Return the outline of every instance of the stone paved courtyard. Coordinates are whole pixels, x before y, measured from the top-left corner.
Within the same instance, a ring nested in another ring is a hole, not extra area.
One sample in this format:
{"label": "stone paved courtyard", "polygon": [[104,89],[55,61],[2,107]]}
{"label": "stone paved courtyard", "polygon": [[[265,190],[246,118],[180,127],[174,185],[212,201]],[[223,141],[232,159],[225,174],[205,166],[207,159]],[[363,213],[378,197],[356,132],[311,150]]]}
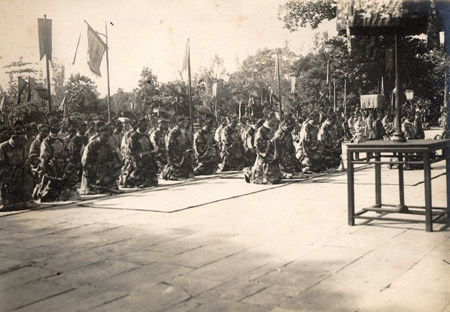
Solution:
{"label": "stone paved courtyard", "polygon": [[[271,311],[275,312],[318,311],[450,311],[450,231],[442,224],[435,224],[435,232],[426,233],[424,223],[370,222],[357,221],[357,226],[347,226],[347,180],[345,171],[297,180],[288,180],[281,185],[263,186],[245,184],[241,173],[218,174],[185,182],[161,182],[160,187],[141,190],[132,190],[122,195],[85,198],[80,202],[43,205],[39,210],[0,214],[0,311]],[[356,173],[356,206],[372,204],[374,199],[373,169],[361,166]],[[423,173],[419,171],[405,171],[406,204],[423,204]],[[445,162],[433,164],[433,205],[445,207]],[[396,171],[382,168],[384,197],[393,204],[397,202]]]}

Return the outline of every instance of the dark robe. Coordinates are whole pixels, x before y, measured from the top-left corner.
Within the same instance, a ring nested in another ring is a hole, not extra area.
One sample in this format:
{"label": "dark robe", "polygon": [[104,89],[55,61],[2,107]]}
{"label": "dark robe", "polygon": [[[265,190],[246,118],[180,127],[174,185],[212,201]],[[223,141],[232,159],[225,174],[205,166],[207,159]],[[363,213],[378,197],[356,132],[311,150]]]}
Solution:
{"label": "dark robe", "polygon": [[154,158],[154,148],[147,134],[136,131],[130,137],[129,143],[130,159],[132,163],[132,170],[129,176],[128,183],[138,187],[158,186],[158,166]]}
{"label": "dark robe", "polygon": [[62,139],[55,136],[50,135],[42,141],[40,157],[43,171],[43,178],[41,183],[40,192],[41,202],[74,199],[80,198],[76,189],[76,185],[78,180],[77,169],[71,162],[69,153],[64,144]]}
{"label": "dark robe", "polygon": [[217,148],[214,146],[213,135],[204,129],[201,129],[195,133],[194,138],[194,149],[197,165],[194,169],[195,175],[207,175],[214,174],[218,168],[218,164],[220,160],[219,154]]}
{"label": "dark robe", "polygon": [[16,142],[12,139],[0,144],[0,173],[1,195],[4,210],[28,208],[26,204],[31,203],[33,187],[33,178],[27,161],[28,159],[28,153],[26,149],[25,142],[21,144]]}
{"label": "dark robe", "polygon": [[255,138],[255,146],[257,157],[254,165],[252,169],[250,182],[257,184],[275,184],[281,182],[281,173],[279,165],[279,154],[277,149],[277,145],[273,140],[274,134],[271,129],[263,125],[256,131]]}
{"label": "dark robe", "polygon": [[231,128],[229,125],[223,128],[221,135],[221,155],[222,161],[219,167],[221,171],[243,170],[244,166],[244,162],[243,155],[244,154],[243,147],[239,133],[236,129]]}
{"label": "dark robe", "polygon": [[194,174],[192,160],[192,148],[190,144],[191,142],[183,132],[178,128],[174,128],[169,132],[168,136],[166,149],[167,153],[167,164],[164,169],[162,173],[163,178],[167,180],[172,180],[192,178],[194,177]]}
{"label": "dark robe", "polygon": [[102,142],[98,139],[95,139],[87,144],[84,149],[81,161],[83,168],[83,173],[80,193],[85,195],[90,194],[113,192],[119,190],[116,181],[118,179],[120,172],[120,168],[114,160],[115,156],[114,152],[108,142]]}

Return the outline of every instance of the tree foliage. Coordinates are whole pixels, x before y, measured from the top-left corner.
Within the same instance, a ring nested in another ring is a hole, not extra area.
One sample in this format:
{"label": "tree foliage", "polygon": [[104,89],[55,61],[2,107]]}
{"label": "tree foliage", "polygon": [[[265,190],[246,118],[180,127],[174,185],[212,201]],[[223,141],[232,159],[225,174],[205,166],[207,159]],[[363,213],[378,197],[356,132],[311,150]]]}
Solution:
{"label": "tree foliage", "polygon": [[99,94],[97,90],[97,87],[93,81],[89,78],[79,74],[69,76],[67,83],[66,108],[66,112],[70,114],[74,114],[81,115],[85,114],[88,115],[106,115],[105,111],[99,109]]}
{"label": "tree foliage", "polygon": [[292,32],[296,31],[301,27],[305,27],[309,24],[315,30],[323,20],[330,20],[336,17],[336,5],[335,1],[329,0],[290,0],[279,7],[278,18],[283,21],[284,27]]}

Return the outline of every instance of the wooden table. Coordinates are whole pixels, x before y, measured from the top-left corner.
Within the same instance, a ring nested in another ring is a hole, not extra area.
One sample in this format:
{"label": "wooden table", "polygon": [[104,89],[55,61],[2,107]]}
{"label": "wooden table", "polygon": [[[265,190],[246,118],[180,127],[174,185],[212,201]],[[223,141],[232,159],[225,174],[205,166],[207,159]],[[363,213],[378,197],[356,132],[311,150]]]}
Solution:
{"label": "wooden table", "polygon": [[[448,225],[450,218],[450,140],[410,140],[406,142],[382,141],[370,141],[359,143],[347,144],[348,188],[348,221],[349,225],[354,226],[356,218],[362,219],[416,222],[424,222],[419,220],[386,217],[385,213],[416,214],[425,215],[426,232],[433,232],[433,222],[445,217]],[[354,184],[354,164],[367,164],[375,166],[375,205],[363,209],[355,213]],[[405,206],[404,181],[404,165],[423,167],[424,175],[425,206]],[[432,207],[431,168],[431,163],[437,161],[446,159],[446,175],[447,207]],[[398,166],[399,192],[399,204],[395,205],[382,203],[381,182],[381,165],[383,164]],[[365,216],[364,214],[371,211],[382,213],[375,216]],[[366,153],[365,158],[360,158],[360,153]],[[442,155],[435,156],[437,151],[442,151]]]}

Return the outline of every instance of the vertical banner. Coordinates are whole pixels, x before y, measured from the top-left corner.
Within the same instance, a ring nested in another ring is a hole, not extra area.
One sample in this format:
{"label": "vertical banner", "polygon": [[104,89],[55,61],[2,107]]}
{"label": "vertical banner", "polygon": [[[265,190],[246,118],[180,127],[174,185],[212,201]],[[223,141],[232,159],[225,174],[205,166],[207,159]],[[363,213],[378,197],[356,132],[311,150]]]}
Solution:
{"label": "vertical banner", "polygon": [[18,79],[18,93],[17,104],[20,104],[21,102],[21,97],[25,89],[28,84],[25,80],[20,77]]}
{"label": "vertical banner", "polygon": [[330,61],[328,60],[327,59],[326,75],[326,83],[329,84],[330,82]]}
{"label": "vertical banner", "polygon": [[291,77],[291,93],[293,94],[295,93],[296,77]]}
{"label": "vertical banner", "polygon": [[212,89],[212,95],[215,99],[217,96],[217,82],[215,82],[214,84],[213,82]]}
{"label": "vertical banner", "polygon": [[3,113],[5,112],[5,104],[6,94],[5,97],[4,95],[0,104],[0,113],[4,114]]}
{"label": "vertical banner", "polygon": [[34,90],[36,83],[35,79],[30,77],[29,76],[28,86],[28,90],[27,101],[30,102],[32,94],[33,89]]}
{"label": "vertical banner", "polygon": [[103,41],[99,36],[96,31],[93,30],[89,24],[87,24],[88,28],[88,64],[91,71],[98,76],[101,76],[100,67],[103,55],[106,49],[106,45]]}
{"label": "vertical banner", "polygon": [[65,95],[60,105],[58,110],[60,111],[64,111],[65,109],[65,101],[66,97]]}
{"label": "vertical banner", "polygon": [[188,66],[190,55],[190,49],[189,40],[186,44],[186,48],[184,56],[183,61],[181,72],[182,74],[184,71],[188,71]]}
{"label": "vertical banner", "polygon": [[48,60],[51,61],[52,57],[52,20],[48,19],[43,19],[39,18],[38,21],[38,26],[39,44],[40,56],[40,61],[45,56],[43,55],[47,55]]}

